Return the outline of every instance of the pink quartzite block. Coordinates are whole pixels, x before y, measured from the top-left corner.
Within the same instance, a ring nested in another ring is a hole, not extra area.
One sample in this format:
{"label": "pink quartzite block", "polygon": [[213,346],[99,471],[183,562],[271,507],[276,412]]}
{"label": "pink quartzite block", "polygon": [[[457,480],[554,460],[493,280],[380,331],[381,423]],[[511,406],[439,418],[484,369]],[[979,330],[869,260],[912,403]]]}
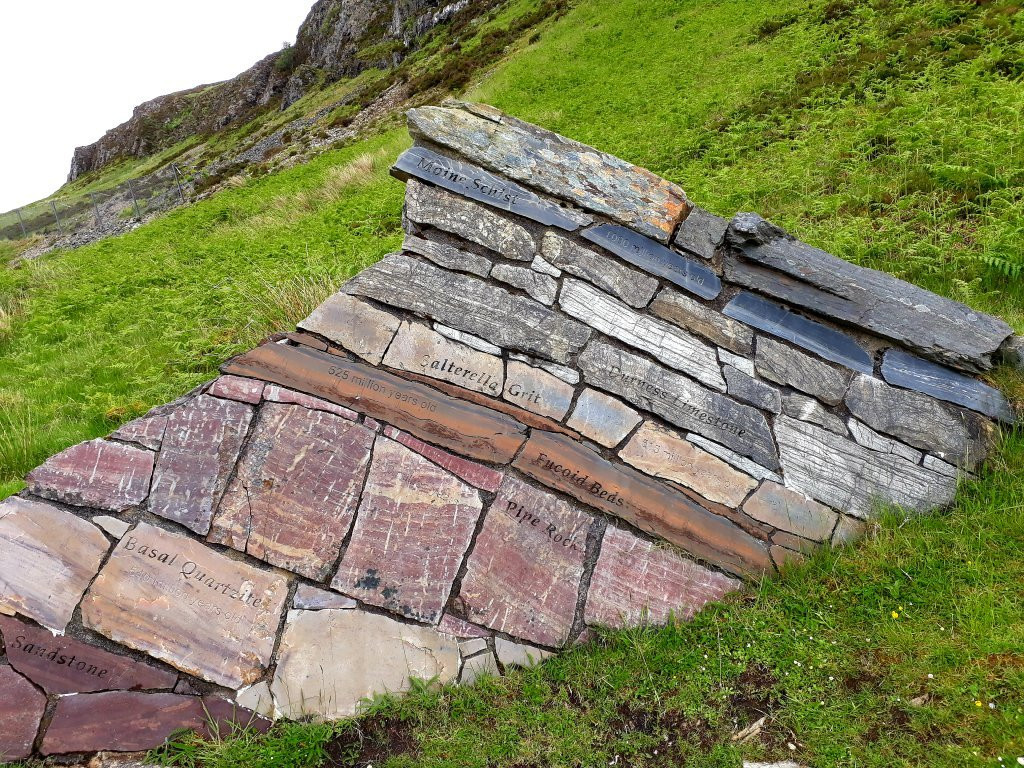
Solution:
{"label": "pink quartzite block", "polygon": [[434,624],[439,620],[478,520],[482,505],[477,491],[409,449],[385,437],[378,437],[374,449],[373,463],[366,481],[351,540],[331,587],[360,600],[425,623]]}
{"label": "pink quartzite block", "polygon": [[19,675],[9,666],[2,666],[0,670],[0,760],[8,761],[26,758],[31,754],[34,740],[46,705],[46,697],[24,678]]}
{"label": "pink quartzite block", "polygon": [[438,625],[438,631],[460,638],[483,638],[491,636],[492,633],[485,629],[472,624],[450,614],[445,613]]}
{"label": "pink quartzite block", "polygon": [[729,592],[740,588],[741,582],[687,560],[670,550],[662,548],[615,527],[609,527],[605,532],[598,561],[591,582],[585,610],[585,619],[588,624],[617,627],[637,624],[645,619],[651,623],[664,623],[672,612],[679,618],[689,619],[708,602],[719,599]]}
{"label": "pink quartzite block", "polygon": [[503,476],[502,473],[477,463],[462,458],[437,448],[391,426],[385,428],[384,434],[422,455],[473,486],[492,493],[496,492]]}
{"label": "pink quartzite block", "polygon": [[262,381],[229,375],[224,375],[215,380],[208,390],[208,394],[217,397],[234,400],[251,404],[259,404],[266,384]]}
{"label": "pink quartzite block", "polygon": [[45,498],[70,504],[120,512],[141,504],[147,497],[154,464],[154,454],[150,451],[119,443],[98,439],[75,445],[50,458],[26,477],[30,491]]}
{"label": "pink quartzite block", "polygon": [[237,459],[253,413],[253,408],[243,403],[200,395],[169,416],[161,451],[154,474],[150,505],[150,512],[179,523],[199,534],[207,534],[214,511]]}
{"label": "pink quartzite block", "polygon": [[487,515],[470,557],[460,596],[470,620],[540,645],[558,647],[565,644],[573,622],[585,555],[587,534],[594,518],[569,503],[512,477],[506,477]]}
{"label": "pink quartzite block", "polygon": [[264,392],[264,399],[268,401],[300,405],[306,408],[332,413],[353,421],[357,420],[359,414],[353,410],[319,398],[272,384],[268,384]]}
{"label": "pink quartzite block", "polygon": [[125,424],[112,433],[110,437],[119,440],[137,443],[152,450],[160,449],[167,421],[167,417],[163,415],[152,415],[139,418]]}

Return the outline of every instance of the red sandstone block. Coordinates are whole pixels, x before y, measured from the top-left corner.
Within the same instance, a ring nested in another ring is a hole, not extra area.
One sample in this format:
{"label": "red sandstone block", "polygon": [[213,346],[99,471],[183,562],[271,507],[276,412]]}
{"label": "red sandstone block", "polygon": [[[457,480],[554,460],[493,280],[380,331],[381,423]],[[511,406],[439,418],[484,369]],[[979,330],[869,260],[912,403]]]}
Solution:
{"label": "red sandstone block", "polygon": [[16,673],[11,667],[3,666],[0,670],[0,760],[6,761],[23,759],[31,754],[34,740],[46,705],[46,697],[33,687],[31,683]]}
{"label": "red sandstone block", "polygon": [[262,381],[224,374],[214,381],[207,393],[213,396],[253,404],[258,404],[262,397],[265,385]]}
{"label": "red sandstone block", "polygon": [[309,409],[325,411],[353,421],[357,420],[359,415],[356,411],[307,394],[288,389],[274,384],[268,384],[264,392],[264,399],[268,401],[300,405]]}
{"label": "red sandstone block", "polygon": [[26,477],[30,491],[45,498],[70,504],[121,512],[142,503],[147,497],[154,464],[154,454],[150,451],[119,443],[98,439],[75,445],[50,458]]}
{"label": "red sandstone block", "polygon": [[473,486],[493,493],[497,491],[503,477],[502,473],[437,448],[393,427],[385,427],[384,434],[422,455]]}
{"label": "red sandstone block", "polygon": [[137,443],[152,450],[159,450],[161,445],[168,417],[164,415],[152,415],[139,418],[125,424],[112,433],[110,437],[119,440]]}

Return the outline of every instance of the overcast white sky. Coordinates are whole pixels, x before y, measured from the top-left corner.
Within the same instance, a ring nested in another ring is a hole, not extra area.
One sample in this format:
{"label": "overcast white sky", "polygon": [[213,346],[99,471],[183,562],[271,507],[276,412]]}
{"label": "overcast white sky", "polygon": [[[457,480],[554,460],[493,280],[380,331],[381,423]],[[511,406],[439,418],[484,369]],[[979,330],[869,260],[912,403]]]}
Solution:
{"label": "overcast white sky", "polygon": [[157,3],[122,0],[62,0],[36,1],[0,0],[0,213],[49,195],[65,181],[74,147],[94,142],[108,129],[130,118],[134,105],[163,94],[233,77],[293,37],[315,0],[177,0]]}

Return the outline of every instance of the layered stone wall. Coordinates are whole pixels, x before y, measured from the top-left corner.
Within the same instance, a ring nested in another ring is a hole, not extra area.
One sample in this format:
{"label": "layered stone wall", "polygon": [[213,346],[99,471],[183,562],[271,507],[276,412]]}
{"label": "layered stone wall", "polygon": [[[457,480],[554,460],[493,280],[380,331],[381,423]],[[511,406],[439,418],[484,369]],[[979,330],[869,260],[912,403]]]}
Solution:
{"label": "layered stone wall", "polygon": [[360,274],[289,333],[226,363],[221,378],[101,439],[74,446],[30,473],[26,492],[0,504],[0,752],[3,758],[153,747],[178,727],[206,728],[206,717],[267,727],[273,717],[349,717],[363,697],[406,688],[411,677],[468,683],[588,639],[592,628],[689,617],[705,605],[824,544],[850,540],[885,503],[920,512],[951,502],[960,476],[977,468],[1012,411],[1001,394],[976,378],[1015,344],[1005,323],[877,272],[861,269],[795,240],[753,213],[725,221],[693,206],[677,186],[615,158],[477,104],[413,109],[408,120],[416,145],[400,157],[393,172],[407,183],[404,248]]}

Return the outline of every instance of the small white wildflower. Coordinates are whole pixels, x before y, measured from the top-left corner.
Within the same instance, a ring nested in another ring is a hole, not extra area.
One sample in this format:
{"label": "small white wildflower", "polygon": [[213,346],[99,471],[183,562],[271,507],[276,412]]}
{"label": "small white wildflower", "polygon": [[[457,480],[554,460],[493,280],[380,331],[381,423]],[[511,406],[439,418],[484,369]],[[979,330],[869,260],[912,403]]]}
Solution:
{"label": "small white wildflower", "polygon": [[934,679],[934,677],[933,673],[928,673],[927,678],[930,679]]}
{"label": "small white wildflower", "polygon": [[997,707],[996,706],[995,702],[990,702],[989,701],[988,706],[990,709],[994,709]]}
{"label": "small white wildflower", "polygon": [[787,746],[791,751],[795,751],[797,748],[795,744],[791,742],[787,742]]}
{"label": "small white wildflower", "polygon": [[799,667],[802,667],[802,663],[797,660],[794,660],[794,664]]}

